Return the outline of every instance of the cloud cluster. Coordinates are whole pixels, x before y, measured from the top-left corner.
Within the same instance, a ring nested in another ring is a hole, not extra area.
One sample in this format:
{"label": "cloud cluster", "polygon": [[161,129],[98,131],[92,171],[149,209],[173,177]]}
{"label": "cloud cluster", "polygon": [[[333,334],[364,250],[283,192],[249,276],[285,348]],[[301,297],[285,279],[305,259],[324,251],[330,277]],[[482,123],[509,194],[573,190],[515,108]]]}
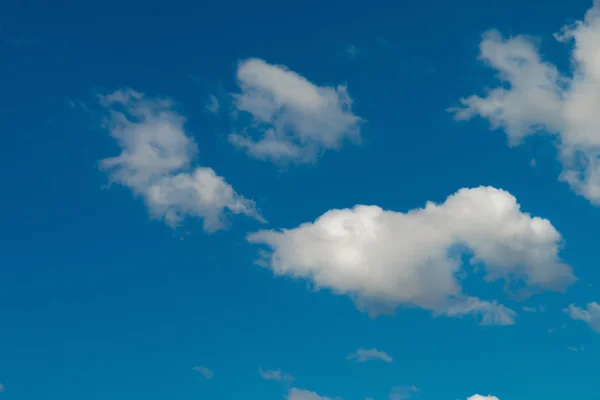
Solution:
{"label": "cloud cluster", "polygon": [[392,357],[383,351],[380,351],[374,348],[372,349],[367,349],[359,348],[356,352],[349,355],[347,359],[351,360],[355,360],[360,363],[373,360],[381,360],[390,363],[393,361]]}
{"label": "cloud cluster", "polygon": [[572,189],[595,204],[600,206],[600,115],[597,111],[600,107],[600,59],[597,55],[597,50],[600,46],[600,6],[597,4],[586,13],[584,20],[564,28],[554,37],[563,42],[573,42],[571,51],[572,75],[568,76],[559,72],[556,66],[543,60],[534,44],[523,36],[504,38],[496,31],[486,32],[480,45],[480,59],[498,72],[500,78],[506,85],[491,90],[483,97],[476,95],[461,99],[462,107],[452,109],[456,119],[465,120],[478,116],[488,119],[493,128],[502,128],[507,134],[512,145],[518,144],[524,137],[538,133],[558,135],[558,149],[563,168],[561,179],[569,183]]}
{"label": "cloud cluster", "polygon": [[283,66],[269,64],[259,59],[248,59],[238,64],[237,79],[241,91],[233,96],[236,111],[250,114],[252,123],[240,132],[231,133],[228,137],[229,141],[236,146],[245,150],[250,156],[280,163],[307,163],[314,162],[320,153],[327,149],[339,149],[345,140],[360,141],[360,125],[362,120],[351,112],[352,100],[348,94],[345,86],[332,87],[315,85],[305,78]]}
{"label": "cloud cluster", "polygon": [[522,212],[514,196],[507,192],[489,186],[470,189],[462,189],[450,196],[441,204],[427,203],[425,207],[407,212],[386,211],[379,207],[358,205],[351,209],[330,210],[313,222],[307,222],[293,229],[265,230],[250,234],[247,238],[252,243],[267,245],[261,262],[276,274],[308,279],[318,288],[328,288],[338,294],[350,295],[359,306],[371,310],[375,307],[395,307],[399,305],[413,305],[441,314],[458,317],[470,314],[479,316],[482,324],[512,324],[515,312],[493,301],[487,301],[464,294],[457,275],[462,266],[461,256],[466,250],[472,254],[471,263],[484,265],[487,281],[502,279],[508,282],[517,282],[531,291],[546,290],[561,291],[575,280],[571,267],[561,262],[558,254],[562,240],[560,233],[547,220]]}
{"label": "cloud cluster", "polygon": [[587,304],[586,308],[581,308],[571,304],[567,309],[563,310],[568,313],[571,319],[575,320],[579,320],[584,322],[588,324],[594,331],[600,333],[600,303],[592,302]]}
{"label": "cloud cluster", "polygon": [[101,160],[100,165],[102,169],[108,172],[111,183],[117,183],[128,187],[138,196],[143,198],[153,218],[161,219],[171,226],[177,226],[186,216],[202,218],[205,231],[210,232],[223,228],[228,214],[242,214],[263,221],[255,206],[254,202],[240,195],[221,177],[217,175],[213,169],[205,167],[191,167],[198,150],[193,139],[187,135],[184,129],[185,118],[173,109],[173,104],[170,100],[146,98],[143,94],[131,90],[119,91],[101,97],[101,104],[106,107],[109,113],[105,123],[112,137],[116,139],[122,152],[117,156]]}

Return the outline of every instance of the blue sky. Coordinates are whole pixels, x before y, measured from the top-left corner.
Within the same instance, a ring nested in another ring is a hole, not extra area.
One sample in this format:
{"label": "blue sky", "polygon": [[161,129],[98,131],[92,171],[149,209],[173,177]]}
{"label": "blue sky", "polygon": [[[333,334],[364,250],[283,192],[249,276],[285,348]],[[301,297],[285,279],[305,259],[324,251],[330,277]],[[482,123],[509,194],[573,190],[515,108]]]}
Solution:
{"label": "blue sky", "polygon": [[336,399],[509,400],[592,398],[598,393],[594,367],[600,355],[599,254],[594,227],[600,223],[600,119],[596,110],[600,103],[600,11],[590,2],[503,1],[326,3],[236,2],[108,2],[94,4],[82,2],[4,2],[0,7],[2,88],[0,166],[3,179],[0,254],[0,398],[5,399],[257,399],[324,400]]}

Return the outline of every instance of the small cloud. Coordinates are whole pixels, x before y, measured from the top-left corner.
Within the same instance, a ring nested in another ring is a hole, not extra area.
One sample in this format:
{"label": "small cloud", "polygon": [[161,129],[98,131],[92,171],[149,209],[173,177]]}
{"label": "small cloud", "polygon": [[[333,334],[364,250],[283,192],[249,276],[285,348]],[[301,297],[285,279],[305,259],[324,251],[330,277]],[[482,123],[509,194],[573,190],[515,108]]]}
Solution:
{"label": "small cloud", "polygon": [[578,307],[573,304],[563,310],[565,312],[569,315],[571,319],[576,320],[582,321],[586,323],[596,332],[600,333],[600,303],[592,302],[587,304],[585,308]]}
{"label": "small cloud", "polygon": [[312,164],[327,150],[339,150],[347,141],[358,145],[361,141],[361,128],[365,121],[350,110],[353,102],[345,85],[329,86],[319,86],[301,75],[282,65],[271,64],[259,59],[248,59],[240,62],[237,69],[237,81],[240,91],[232,94],[233,104],[232,115],[240,115],[240,120],[253,121],[249,123],[240,123],[228,136],[228,141],[234,146],[256,159],[271,161],[282,166],[293,163],[298,164]]}
{"label": "small cloud", "polygon": [[65,104],[69,109],[87,111],[90,110],[84,101],[78,99],[66,98],[65,100]]}
{"label": "small cloud", "polygon": [[218,99],[215,95],[211,94],[210,93],[205,109],[211,113],[216,114],[219,112],[220,108],[220,104]]}
{"label": "small cloud", "polygon": [[323,396],[309,390],[304,389],[292,388],[288,393],[287,400],[332,400],[331,398]]}
{"label": "small cloud", "polygon": [[584,352],[585,350],[584,346],[582,345],[581,345],[578,347],[569,346],[568,349],[569,350],[573,352]]}
{"label": "small cloud", "polygon": [[197,366],[192,369],[200,373],[205,379],[209,380],[214,378],[214,374],[213,371],[208,368],[201,366]]}
{"label": "small cloud", "polygon": [[4,385],[0,383],[0,393],[3,392],[5,392],[5,387]]}
{"label": "small cloud", "polygon": [[419,393],[419,389],[415,385],[411,386],[401,386],[393,388],[389,395],[389,400],[406,400],[410,398],[415,394]]}
{"label": "small cloud", "polygon": [[541,305],[532,307],[524,306],[523,305],[522,309],[524,312],[528,312],[532,313],[537,312],[545,312],[545,306]]}
{"label": "small cloud", "polygon": [[265,370],[259,369],[260,374],[263,379],[267,380],[271,380],[279,382],[285,382],[290,383],[294,381],[295,377],[289,374],[285,373],[280,370]]}
{"label": "small cloud", "polygon": [[550,328],[548,331],[549,334],[555,333],[557,329],[555,328]]}
{"label": "small cloud", "polygon": [[350,360],[354,359],[360,363],[372,360],[377,360],[377,359],[390,363],[394,360],[388,354],[382,351],[379,351],[375,348],[367,350],[368,349],[359,348],[356,352],[347,356],[347,359]]}
{"label": "small cloud", "polygon": [[535,168],[537,165],[537,163],[535,159],[532,159],[530,162],[530,166],[533,168]]}

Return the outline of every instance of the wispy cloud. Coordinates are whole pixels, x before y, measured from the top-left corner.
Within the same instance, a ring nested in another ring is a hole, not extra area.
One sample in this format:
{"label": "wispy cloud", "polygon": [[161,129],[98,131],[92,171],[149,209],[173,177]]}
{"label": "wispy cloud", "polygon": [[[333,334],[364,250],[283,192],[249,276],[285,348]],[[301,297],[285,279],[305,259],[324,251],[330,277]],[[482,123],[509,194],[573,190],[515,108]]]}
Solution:
{"label": "wispy cloud", "polygon": [[253,201],[246,198],[239,194],[220,176],[211,167],[192,167],[198,151],[195,141],[185,131],[186,118],[175,111],[173,101],[166,99],[147,98],[144,94],[129,90],[123,90],[101,97],[101,103],[109,113],[105,125],[122,150],[120,154],[100,161],[100,168],[107,172],[111,183],[116,183],[130,188],[135,195],[143,198],[152,217],[163,220],[172,227],[178,226],[186,217],[200,218],[203,222],[205,231],[210,232],[225,228],[230,214],[242,214],[264,222]]}
{"label": "wispy cloud", "polygon": [[545,310],[545,306],[540,305],[538,306],[532,306],[534,307],[528,306],[523,306],[522,309],[525,312],[533,313],[538,312],[544,312]]}
{"label": "wispy cloud", "polygon": [[359,48],[355,45],[351,43],[348,43],[344,48],[344,53],[348,59],[352,61],[356,59],[360,52]]}
{"label": "wispy cloud", "polygon": [[211,94],[210,94],[207,100],[206,107],[205,105],[206,110],[210,112],[211,113],[216,114],[219,112],[220,108],[220,104],[218,99],[215,95]]}
{"label": "wispy cloud", "polygon": [[205,379],[209,380],[214,378],[214,374],[213,371],[206,367],[200,366],[193,367],[193,371],[194,370],[200,373]]}
{"label": "wispy cloud", "polygon": [[399,386],[393,388],[389,395],[389,400],[406,400],[412,397],[413,395],[418,394],[419,390],[416,386]]}
{"label": "wispy cloud", "polygon": [[600,303],[592,302],[587,304],[586,308],[582,308],[578,307],[573,304],[563,310],[565,312],[574,320],[578,320],[582,321],[586,323],[596,332],[600,333]]}
{"label": "wispy cloud", "polygon": [[314,392],[305,389],[291,388],[288,394],[287,400],[333,400],[328,397],[322,396]]}
{"label": "wispy cloud", "polygon": [[88,107],[84,101],[78,99],[66,98],[65,99],[65,103],[68,108],[73,109],[77,109],[83,111],[89,111]]}
{"label": "wispy cloud", "polygon": [[358,362],[364,362],[372,360],[381,360],[390,363],[394,360],[388,354],[383,351],[380,351],[374,348],[372,349],[367,349],[359,348],[356,352],[351,354],[346,357],[350,360],[355,360]]}
{"label": "wispy cloud", "polygon": [[271,380],[279,382],[283,382],[290,383],[294,381],[295,377],[280,370],[263,370],[262,367],[259,371],[262,378],[266,380]]}

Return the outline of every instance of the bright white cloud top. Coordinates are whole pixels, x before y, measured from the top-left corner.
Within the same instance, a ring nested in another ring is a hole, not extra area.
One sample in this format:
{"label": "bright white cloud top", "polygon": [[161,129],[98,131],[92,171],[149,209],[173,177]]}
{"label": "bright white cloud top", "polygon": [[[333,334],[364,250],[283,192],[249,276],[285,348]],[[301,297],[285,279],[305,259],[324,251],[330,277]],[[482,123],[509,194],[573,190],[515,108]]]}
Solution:
{"label": "bright white cloud top", "polygon": [[248,236],[250,242],[267,246],[271,250],[263,252],[261,263],[271,268],[275,274],[308,279],[318,288],[328,288],[337,293],[351,296],[359,307],[365,307],[371,311],[382,306],[414,305],[441,314],[458,317],[469,314],[479,316],[481,324],[512,324],[516,313],[494,301],[487,301],[464,294],[457,275],[462,267],[460,255],[467,249],[472,255],[471,262],[485,265],[486,281],[501,279],[511,283],[517,282],[531,292],[544,290],[561,291],[575,281],[571,267],[561,261],[558,254],[562,241],[561,235],[548,220],[522,212],[516,198],[507,192],[489,186],[470,189],[461,189],[440,204],[428,202],[425,207],[407,212],[386,211],[379,207],[358,205],[351,209],[331,210],[315,220],[291,229],[259,231]]}
{"label": "bright white cloud top", "polygon": [[573,320],[577,320],[585,322],[596,332],[600,333],[600,303],[592,302],[587,304],[586,308],[581,308],[576,306],[572,304],[565,310]]}
{"label": "bright white cloud top", "polygon": [[499,398],[491,395],[485,396],[477,394],[475,395],[470,397],[466,400],[499,400]]}
{"label": "bright white cloud top", "polygon": [[476,95],[461,99],[463,108],[452,109],[456,119],[465,120],[478,116],[488,119],[493,128],[504,128],[512,145],[517,145],[526,136],[541,133],[557,135],[559,156],[563,165],[561,179],[569,183],[572,189],[595,204],[600,206],[600,112],[600,60],[597,50],[600,46],[600,5],[596,5],[586,13],[584,20],[563,28],[555,37],[562,42],[574,44],[571,54],[572,72],[571,76],[564,75],[551,63],[543,60],[536,46],[523,35],[505,39],[496,31],[486,32],[480,45],[480,59],[498,72],[500,79],[508,86],[492,89],[483,97]]}
{"label": "bright white cloud top", "polygon": [[251,114],[252,123],[241,131],[229,134],[229,141],[236,146],[243,149],[252,157],[283,163],[287,162],[302,163],[314,162],[323,151],[329,149],[339,149],[346,140],[356,142],[360,140],[360,125],[362,120],[351,112],[352,101],[344,85],[338,85],[337,87],[317,86],[302,76],[281,65],[271,65],[259,59],[248,59],[238,64],[237,79],[241,92],[233,95],[234,105],[237,111]]}
{"label": "bright white cloud top", "polygon": [[172,101],[163,99],[151,99],[138,92],[128,90],[120,91],[101,97],[101,102],[109,111],[109,116],[106,121],[111,136],[116,139],[122,151],[118,156],[101,160],[100,167],[108,173],[110,182],[123,185],[131,189],[134,194],[143,198],[153,218],[161,219],[171,226],[176,226],[186,217],[197,217],[203,219],[205,231],[210,232],[223,228],[227,220],[227,214],[242,214],[263,221],[256,208],[254,202],[240,195],[221,177],[217,175],[213,169],[205,167],[191,167],[197,153],[196,143],[184,130],[185,118],[174,110]]}
{"label": "bright white cloud top", "polygon": [[356,352],[349,355],[347,359],[351,360],[355,360],[360,363],[361,363],[373,360],[381,360],[390,363],[393,361],[392,357],[383,351],[380,351],[374,348],[370,349],[359,348]]}

